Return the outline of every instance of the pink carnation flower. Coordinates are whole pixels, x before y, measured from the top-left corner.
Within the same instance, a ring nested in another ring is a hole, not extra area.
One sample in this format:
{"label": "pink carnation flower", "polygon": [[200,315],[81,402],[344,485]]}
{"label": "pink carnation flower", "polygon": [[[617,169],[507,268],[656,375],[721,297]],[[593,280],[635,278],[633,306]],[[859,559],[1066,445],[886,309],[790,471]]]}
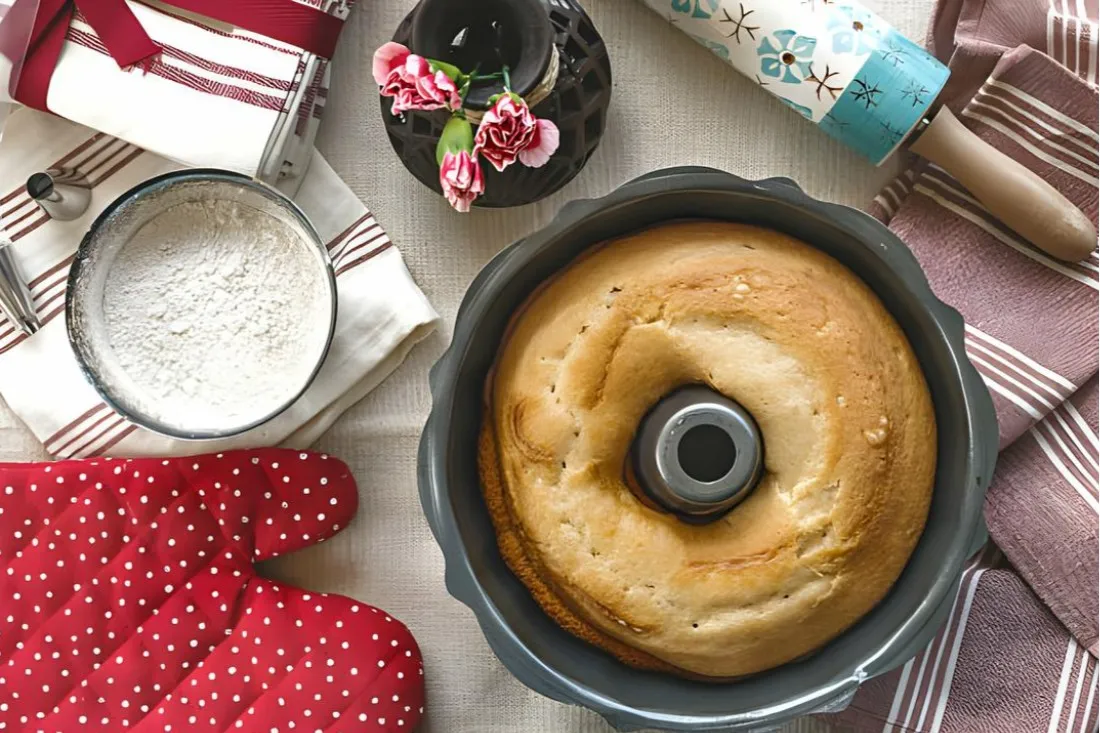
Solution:
{"label": "pink carnation flower", "polygon": [[484,180],[481,168],[475,157],[465,150],[461,150],[456,153],[452,152],[445,153],[440,167],[440,182],[444,195],[455,210],[463,213],[468,212],[473,201],[484,192]]}
{"label": "pink carnation flower", "polygon": [[407,47],[394,42],[388,42],[375,51],[372,63],[373,75],[382,95],[393,98],[391,112],[395,115],[411,110],[432,110],[445,108],[453,111],[461,107],[461,99],[455,82],[441,70],[433,72],[427,59],[411,53]]}
{"label": "pink carnation flower", "polygon": [[518,159],[528,167],[540,167],[546,163],[557,149],[559,144],[559,131],[551,121],[536,118],[523,100],[510,94],[502,94],[491,108],[485,112],[475,135],[475,154],[479,154],[491,163],[497,171],[502,171]]}

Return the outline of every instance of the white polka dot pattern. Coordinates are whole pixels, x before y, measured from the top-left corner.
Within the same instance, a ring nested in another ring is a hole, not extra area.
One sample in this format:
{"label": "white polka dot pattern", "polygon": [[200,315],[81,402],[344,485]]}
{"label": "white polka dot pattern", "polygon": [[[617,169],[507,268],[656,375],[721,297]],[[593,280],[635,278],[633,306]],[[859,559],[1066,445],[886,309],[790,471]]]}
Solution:
{"label": "white polka dot pattern", "polygon": [[252,563],[325,540],[347,524],[357,509],[357,490],[346,464],[317,453],[264,449],[176,459],[102,459],[40,464],[0,464],[0,729],[2,733],[72,733],[76,731],[315,733],[412,730],[423,712],[423,671],[419,649],[406,627],[380,610],[341,596],[307,592],[258,577]]}

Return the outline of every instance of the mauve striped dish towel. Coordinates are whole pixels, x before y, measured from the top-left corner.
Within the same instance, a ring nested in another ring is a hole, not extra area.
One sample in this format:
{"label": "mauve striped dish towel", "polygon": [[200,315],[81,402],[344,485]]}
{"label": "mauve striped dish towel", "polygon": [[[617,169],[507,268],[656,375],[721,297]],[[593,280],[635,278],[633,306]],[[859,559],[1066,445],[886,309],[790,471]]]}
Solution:
{"label": "mauve striped dish towel", "polygon": [[[181,166],[118,139],[35,110],[21,109],[8,118],[0,149],[0,238],[9,238],[20,267],[28,281],[43,329],[28,338],[0,316],[0,395],[54,456],[64,458],[104,455],[185,455],[197,452],[196,443],[163,437],[128,423],[106,405],[82,375],[68,343],[63,310],[68,271],[77,246],[93,220],[113,199],[143,181]],[[377,221],[319,154],[315,153],[295,199],[327,244],[334,266],[339,297],[336,329],[326,361],[309,389],[286,411],[264,425],[230,439],[202,443],[204,452],[270,445],[306,447],[316,440],[344,411],[364,397],[400,364],[413,345],[431,332],[439,318],[410,275],[401,256]],[[76,221],[52,221],[29,197],[23,184],[31,173],[53,167],[73,168],[86,176],[93,187],[91,208]]]}
{"label": "mauve striped dish towel", "polygon": [[[77,11],[69,29],[49,86],[46,106],[57,115],[129,142],[148,151],[192,167],[228,168],[278,185],[291,195],[305,178],[329,85],[329,62],[298,48],[215,22],[201,22],[167,13],[164,9],[132,1],[128,5],[150,38],[164,49],[146,68],[121,69],[85,18]],[[343,19],[348,15],[353,0],[298,0]],[[15,0],[0,0],[0,6],[11,6]]]}
{"label": "mauve striped dish towel", "polygon": [[[987,213],[955,179],[933,165],[919,162],[877,196],[871,211],[912,247],[940,298],[957,308],[965,317],[968,355],[984,378],[997,406],[1002,452],[984,510],[992,542],[968,567],[948,622],[931,644],[902,668],[864,684],[848,711],[824,718],[846,729],[881,732],[1022,733],[1086,733],[1097,730],[1098,496],[1100,445],[1097,435],[1098,299],[1100,272],[1096,254],[1076,265],[1055,261],[1026,244]],[[1090,0],[941,0],[933,19],[930,46],[953,70],[945,101],[974,132],[1040,174],[1096,220],[1098,189],[1097,1]]]}

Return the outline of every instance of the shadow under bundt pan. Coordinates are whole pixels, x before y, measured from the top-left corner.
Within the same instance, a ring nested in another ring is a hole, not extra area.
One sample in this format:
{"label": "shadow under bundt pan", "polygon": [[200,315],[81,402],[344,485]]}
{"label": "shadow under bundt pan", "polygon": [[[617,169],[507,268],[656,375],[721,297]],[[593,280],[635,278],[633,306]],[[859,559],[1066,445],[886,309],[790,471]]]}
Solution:
{"label": "shadow under bundt pan", "polygon": [[[492,650],[520,681],[545,696],[594,709],[620,730],[654,727],[675,730],[765,731],[805,714],[843,709],[862,681],[899,666],[930,641],[952,606],[965,561],[985,538],[980,509],[996,460],[997,430],[992,403],[982,381],[964,354],[962,317],[934,297],[920,267],[905,245],[877,221],[851,208],[813,200],[786,178],[751,182],[710,168],[681,168],[660,171],[628,183],[606,197],[569,203],[547,227],[503,250],[478,274],[459,309],[453,342],[430,373],[433,407],[419,444],[418,475],[422,505],[446,560],[446,582],[451,593],[474,611]],[[870,286],[907,335],[923,371],[934,402],[938,434],[938,458],[934,492],[925,530],[906,567],[888,596],[851,628],[808,657],[735,681],[699,681],[634,669],[564,631],[547,616],[502,560],[481,491],[476,461],[485,381],[512,313],[536,287],[592,245],[663,222],[689,218],[739,221],[782,231],[824,251],[849,268]]]}

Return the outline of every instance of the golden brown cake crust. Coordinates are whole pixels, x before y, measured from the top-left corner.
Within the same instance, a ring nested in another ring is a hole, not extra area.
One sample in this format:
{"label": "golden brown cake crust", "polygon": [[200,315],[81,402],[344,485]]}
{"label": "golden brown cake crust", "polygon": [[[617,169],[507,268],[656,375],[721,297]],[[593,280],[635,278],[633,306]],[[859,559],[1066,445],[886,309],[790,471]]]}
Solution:
{"label": "golden brown cake crust", "polygon": [[[606,244],[583,257],[534,294],[514,320],[487,386],[488,404],[479,443],[479,470],[503,558],[545,611],[564,628],[635,666],[693,676],[734,677],[768,669],[810,652],[842,632],[880,601],[901,572],[923,528],[934,480],[936,449],[934,410],[918,364],[900,329],[867,287],[840,264],[813,248],[773,231],[729,223],[695,222],[664,225]],[[765,475],[750,497],[715,523],[696,527],[642,505],[623,482],[623,469],[636,426],[649,408],[672,389],[688,383],[704,383],[740,402],[755,416],[765,443]]]}

